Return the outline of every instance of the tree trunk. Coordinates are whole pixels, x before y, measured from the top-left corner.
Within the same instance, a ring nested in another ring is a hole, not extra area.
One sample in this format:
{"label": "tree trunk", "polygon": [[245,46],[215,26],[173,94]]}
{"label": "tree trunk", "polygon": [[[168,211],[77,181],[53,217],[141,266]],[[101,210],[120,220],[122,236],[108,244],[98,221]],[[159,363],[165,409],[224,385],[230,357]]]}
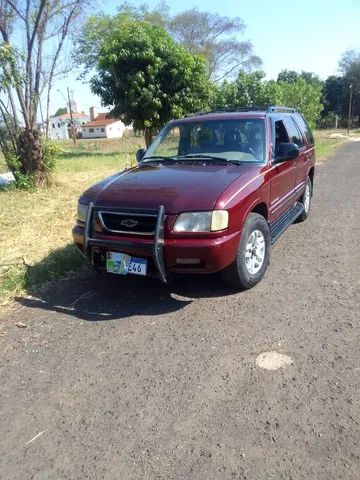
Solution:
{"label": "tree trunk", "polygon": [[19,135],[18,140],[18,151],[21,161],[22,173],[33,176],[36,186],[43,186],[47,179],[46,170],[43,161],[43,150],[41,140],[41,134],[38,130],[34,130],[25,128]]}
{"label": "tree trunk", "polygon": [[148,148],[152,142],[153,138],[153,133],[151,128],[145,128],[145,138],[146,148]]}

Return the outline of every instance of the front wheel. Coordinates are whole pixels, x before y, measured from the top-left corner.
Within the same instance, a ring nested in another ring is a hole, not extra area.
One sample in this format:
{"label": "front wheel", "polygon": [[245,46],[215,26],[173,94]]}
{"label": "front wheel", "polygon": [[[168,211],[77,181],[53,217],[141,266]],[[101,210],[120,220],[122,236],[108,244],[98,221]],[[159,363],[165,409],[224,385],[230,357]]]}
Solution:
{"label": "front wheel", "polygon": [[237,256],[234,262],[222,272],[225,280],[229,285],[242,290],[251,288],[257,284],[263,277],[269,262],[271,243],[271,238],[268,224],[264,217],[255,213],[251,213],[245,221],[238,248]]}

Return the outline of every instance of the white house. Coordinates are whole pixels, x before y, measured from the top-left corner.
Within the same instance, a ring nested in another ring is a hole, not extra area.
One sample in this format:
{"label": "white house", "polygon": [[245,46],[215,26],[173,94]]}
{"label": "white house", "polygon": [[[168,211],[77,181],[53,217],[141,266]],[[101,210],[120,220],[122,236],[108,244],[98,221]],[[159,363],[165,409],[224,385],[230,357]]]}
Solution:
{"label": "white house", "polygon": [[82,138],[123,138],[124,131],[128,129],[122,121],[111,116],[107,113],[98,113],[95,107],[90,107],[90,121],[82,126]]}
{"label": "white house", "polygon": [[[61,115],[52,117],[49,118],[49,128],[50,138],[55,140],[58,139],[67,139],[71,137],[71,120],[70,113],[66,113]],[[82,130],[82,126],[89,122],[89,116],[84,113],[72,112],[73,121],[76,129],[77,136],[81,136]]]}

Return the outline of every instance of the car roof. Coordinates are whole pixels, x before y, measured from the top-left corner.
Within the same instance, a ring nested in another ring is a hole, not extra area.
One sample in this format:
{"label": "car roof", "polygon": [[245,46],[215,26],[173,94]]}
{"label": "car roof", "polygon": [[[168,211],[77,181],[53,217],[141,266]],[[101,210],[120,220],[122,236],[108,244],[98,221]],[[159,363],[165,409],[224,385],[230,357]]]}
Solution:
{"label": "car roof", "polygon": [[298,113],[295,109],[287,107],[271,106],[261,106],[257,107],[242,107],[231,109],[211,111],[209,112],[200,112],[186,116],[185,118],[172,121],[177,122],[185,122],[202,121],[234,119],[251,118],[263,119],[267,116],[283,114],[293,114]]}

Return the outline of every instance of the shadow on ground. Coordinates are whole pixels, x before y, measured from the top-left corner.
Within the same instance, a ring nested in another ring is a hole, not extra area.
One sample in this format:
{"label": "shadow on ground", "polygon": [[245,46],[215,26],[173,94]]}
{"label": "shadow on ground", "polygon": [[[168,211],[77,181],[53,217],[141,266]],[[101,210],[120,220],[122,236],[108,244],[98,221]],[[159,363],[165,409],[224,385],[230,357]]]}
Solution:
{"label": "shadow on ground", "polygon": [[[27,307],[57,312],[88,321],[95,321],[114,320],[137,315],[159,315],[178,311],[193,301],[194,298],[209,298],[237,293],[225,285],[219,275],[175,275],[170,284],[163,284],[155,278],[145,278],[129,275],[125,277],[116,275],[98,274],[89,269],[86,261],[72,244],[60,249],[55,251],[39,263],[29,268],[26,274],[26,290],[32,296],[25,298],[17,298],[18,302]],[[38,287],[45,281],[52,281],[46,287]],[[65,276],[70,276],[70,278],[60,278]]]}

